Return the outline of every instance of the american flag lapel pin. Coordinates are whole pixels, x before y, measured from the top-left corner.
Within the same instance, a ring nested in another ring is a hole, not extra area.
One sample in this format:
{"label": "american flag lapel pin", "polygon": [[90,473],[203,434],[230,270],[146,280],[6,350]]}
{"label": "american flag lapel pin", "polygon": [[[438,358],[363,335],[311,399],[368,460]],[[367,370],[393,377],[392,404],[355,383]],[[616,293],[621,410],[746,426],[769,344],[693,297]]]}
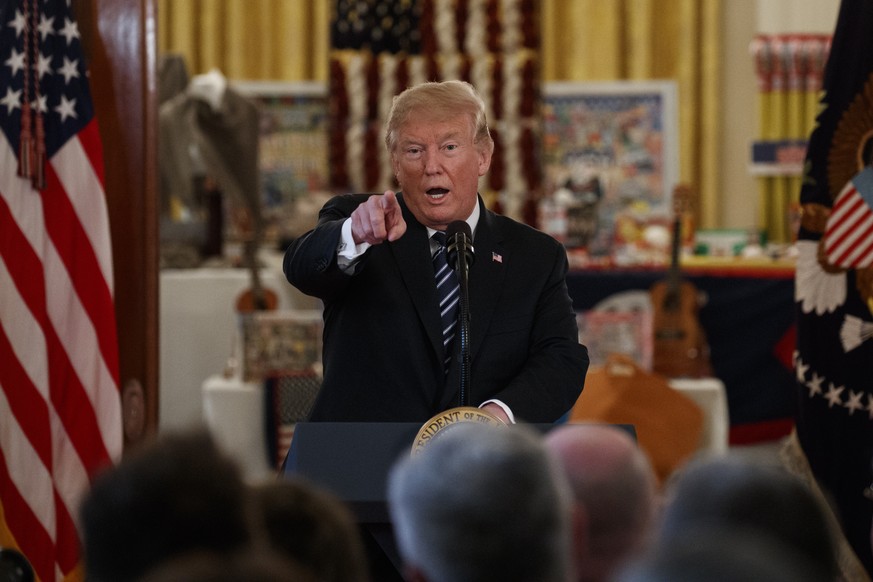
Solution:
{"label": "american flag lapel pin", "polygon": [[501,263],[502,265],[503,259],[503,258],[501,254],[492,251],[492,261],[494,262]]}

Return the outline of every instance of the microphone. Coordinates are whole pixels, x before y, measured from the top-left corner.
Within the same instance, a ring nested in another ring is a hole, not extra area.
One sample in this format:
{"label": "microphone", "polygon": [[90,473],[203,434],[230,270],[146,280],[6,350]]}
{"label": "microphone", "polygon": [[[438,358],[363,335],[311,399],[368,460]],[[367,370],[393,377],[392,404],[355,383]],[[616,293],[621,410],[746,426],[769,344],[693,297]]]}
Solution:
{"label": "microphone", "polygon": [[468,284],[469,268],[474,258],[471,227],[464,221],[454,221],[447,226],[446,235],[447,244],[446,249],[448,263],[458,276],[459,291],[458,331],[459,345],[458,353],[460,358],[461,372],[458,394],[460,406],[465,407],[469,405],[470,366],[471,358],[469,347],[470,323]]}
{"label": "microphone", "polygon": [[460,270],[462,264],[459,260],[459,255],[463,257],[465,261],[463,264],[467,267],[473,264],[474,256],[474,249],[472,243],[472,234],[470,226],[464,221],[459,220],[449,224],[446,230],[447,252],[447,257],[449,265],[456,271]]}

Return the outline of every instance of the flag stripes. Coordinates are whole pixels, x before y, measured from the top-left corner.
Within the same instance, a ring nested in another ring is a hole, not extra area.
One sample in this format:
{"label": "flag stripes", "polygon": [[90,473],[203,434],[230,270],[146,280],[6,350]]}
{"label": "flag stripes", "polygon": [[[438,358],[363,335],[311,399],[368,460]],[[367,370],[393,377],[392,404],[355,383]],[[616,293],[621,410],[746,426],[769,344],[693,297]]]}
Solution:
{"label": "flag stripes", "polygon": [[873,170],[867,169],[860,173],[841,190],[836,199],[826,227],[824,242],[826,254],[830,263],[845,268],[863,268],[873,264],[873,203]]}
{"label": "flag stripes", "polygon": [[[102,146],[91,103],[77,26],[64,0],[9,0],[0,27],[0,95],[0,327],[0,437],[0,544],[19,549],[30,561],[40,581],[79,580],[82,576],[76,520],[79,505],[96,471],[119,458],[123,444],[110,230],[103,183]],[[30,164],[20,165],[19,151],[30,152]]]}

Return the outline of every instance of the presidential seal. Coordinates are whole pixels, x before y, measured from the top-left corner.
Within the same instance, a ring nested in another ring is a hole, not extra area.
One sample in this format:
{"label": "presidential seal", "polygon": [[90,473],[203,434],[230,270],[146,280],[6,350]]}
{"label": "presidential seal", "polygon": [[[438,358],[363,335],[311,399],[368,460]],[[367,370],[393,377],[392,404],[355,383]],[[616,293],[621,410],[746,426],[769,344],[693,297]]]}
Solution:
{"label": "presidential seal", "polygon": [[499,417],[486,410],[468,406],[463,406],[448,409],[434,416],[423,424],[416,436],[411,452],[413,456],[421,452],[425,447],[454,426],[464,423],[477,423],[498,428],[508,426]]}

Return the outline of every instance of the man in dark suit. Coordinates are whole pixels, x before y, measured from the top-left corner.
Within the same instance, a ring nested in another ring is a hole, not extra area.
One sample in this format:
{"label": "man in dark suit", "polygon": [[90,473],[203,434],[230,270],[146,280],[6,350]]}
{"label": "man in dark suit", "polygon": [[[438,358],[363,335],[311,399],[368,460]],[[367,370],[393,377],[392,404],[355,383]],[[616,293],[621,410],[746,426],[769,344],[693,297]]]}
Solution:
{"label": "man in dark suit", "polygon": [[310,416],[311,421],[375,421],[424,422],[439,412],[457,405],[461,371],[457,337],[444,347],[432,257],[438,246],[429,237],[455,221],[466,221],[472,230],[475,258],[469,269],[469,404],[486,409],[504,421],[553,422],[571,409],[581,391],[588,365],[587,349],[579,343],[575,317],[565,281],[568,265],[564,247],[546,234],[488,210],[477,192],[478,181],[489,169],[494,146],[486,124],[484,103],[469,83],[451,81],[414,86],[396,97],[387,124],[386,143],[401,192],[388,191],[380,195],[350,195],[335,197],[322,208],[316,227],[289,245],[283,266],[288,280],[302,291],[324,301],[324,381]]}

